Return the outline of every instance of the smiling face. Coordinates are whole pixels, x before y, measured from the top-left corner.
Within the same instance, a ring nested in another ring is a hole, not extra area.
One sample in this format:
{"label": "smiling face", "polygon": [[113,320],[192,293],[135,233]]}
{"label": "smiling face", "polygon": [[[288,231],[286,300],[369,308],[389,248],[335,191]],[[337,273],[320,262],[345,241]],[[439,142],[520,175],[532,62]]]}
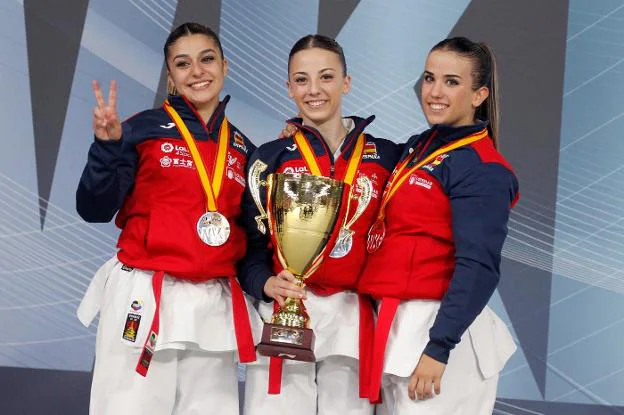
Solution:
{"label": "smiling face", "polygon": [[434,50],[429,55],[426,62],[421,91],[421,102],[423,110],[429,124],[442,124],[456,127],[474,124],[475,111],[489,95],[488,87],[480,87],[473,91],[473,64],[471,60],[451,51],[439,50]]}
{"label": "smiling face", "polygon": [[222,58],[220,50],[215,40],[204,34],[194,34],[183,36],[178,39],[169,47],[167,56],[168,76],[169,83],[175,86],[178,94],[185,96],[198,110],[213,109],[218,105],[220,93],[223,87],[224,79],[228,69],[227,61]]}
{"label": "smiling face", "polygon": [[317,128],[332,121],[341,120],[341,110],[342,94],[349,92],[351,77],[343,73],[343,65],[338,54],[325,49],[313,47],[296,52],[292,57],[289,63],[289,79],[287,83],[289,95],[294,101],[303,117],[304,123]]}

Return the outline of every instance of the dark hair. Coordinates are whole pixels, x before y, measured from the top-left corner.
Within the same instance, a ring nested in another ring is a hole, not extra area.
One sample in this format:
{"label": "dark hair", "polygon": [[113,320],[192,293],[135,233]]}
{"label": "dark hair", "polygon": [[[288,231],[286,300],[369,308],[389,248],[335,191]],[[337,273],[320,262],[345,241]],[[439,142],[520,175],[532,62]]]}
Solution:
{"label": "dark hair", "polygon": [[296,42],[289,53],[288,64],[288,70],[290,70],[290,63],[294,55],[298,52],[302,50],[314,48],[318,48],[330,51],[335,53],[339,56],[343,69],[343,75],[346,76],[347,72],[347,68],[346,61],[343,50],[339,43],[336,40],[326,36],[318,34],[310,34],[303,37]]}
{"label": "dark hair", "polygon": [[499,111],[498,106],[498,87],[496,59],[491,49],[484,42],[475,42],[465,37],[455,37],[453,38],[445,39],[434,46],[431,51],[441,50],[454,52],[471,60],[472,64],[472,76],[473,80],[472,89],[475,90],[484,86],[489,89],[489,97],[476,109],[475,118],[485,121],[489,121],[488,130],[489,134],[493,141],[495,146],[498,147]]}
{"label": "dark hair", "polygon": [[166,40],[163,48],[165,61],[169,58],[169,49],[179,38],[196,34],[201,34],[213,39],[217,46],[222,59],[224,56],[223,51],[219,37],[213,30],[206,26],[193,22],[188,22],[180,25],[170,33]]}

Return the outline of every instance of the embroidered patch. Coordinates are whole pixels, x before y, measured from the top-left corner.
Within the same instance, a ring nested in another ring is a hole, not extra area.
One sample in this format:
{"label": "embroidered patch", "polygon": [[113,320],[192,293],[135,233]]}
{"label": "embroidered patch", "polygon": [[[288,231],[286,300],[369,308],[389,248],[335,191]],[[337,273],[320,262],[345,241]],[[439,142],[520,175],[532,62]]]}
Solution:
{"label": "embroidered patch", "polygon": [[440,164],[445,159],[450,156],[447,154],[440,154],[442,155],[438,155],[431,163],[431,165],[435,166]]}
{"label": "embroidered patch", "polygon": [[134,300],[131,305],[132,310],[139,312],[142,308],[142,301],[136,300]]}
{"label": "embroidered patch", "polygon": [[131,342],[135,342],[137,337],[137,333],[139,328],[141,317],[140,315],[132,313],[128,313],[123,333],[123,339]]}
{"label": "embroidered patch", "polygon": [[242,136],[239,132],[235,131],[234,133],[233,142],[233,146],[238,148],[242,150],[246,153],[247,152],[247,148],[245,144],[244,140]]}
{"label": "embroidered patch", "polygon": [[364,147],[362,159],[380,159],[380,157],[377,152],[377,148],[375,143],[373,142],[366,142],[365,146]]}

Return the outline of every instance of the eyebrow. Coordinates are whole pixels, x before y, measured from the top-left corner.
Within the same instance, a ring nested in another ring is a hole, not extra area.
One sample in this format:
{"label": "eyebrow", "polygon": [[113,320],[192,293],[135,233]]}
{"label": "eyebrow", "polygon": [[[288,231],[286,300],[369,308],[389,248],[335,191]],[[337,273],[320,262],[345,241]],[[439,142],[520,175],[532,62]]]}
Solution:
{"label": "eyebrow", "polygon": [[[329,68],[324,68],[318,71],[321,72],[321,73],[329,70],[332,71],[336,71],[336,69],[335,68],[327,67]],[[308,73],[306,72],[301,71],[297,72],[295,72],[291,75],[308,75]]]}
{"label": "eyebrow", "polygon": [[[213,52],[215,53],[217,52],[213,49],[211,47],[200,52],[199,55],[202,55],[209,52]],[[173,61],[174,60],[178,58],[189,57],[189,54],[178,54],[173,57]]]}
{"label": "eyebrow", "polygon": [[[461,79],[463,78],[459,75],[455,74],[445,74],[444,77],[447,78],[456,78]],[[426,75],[434,75],[432,72],[425,70],[424,73]]]}

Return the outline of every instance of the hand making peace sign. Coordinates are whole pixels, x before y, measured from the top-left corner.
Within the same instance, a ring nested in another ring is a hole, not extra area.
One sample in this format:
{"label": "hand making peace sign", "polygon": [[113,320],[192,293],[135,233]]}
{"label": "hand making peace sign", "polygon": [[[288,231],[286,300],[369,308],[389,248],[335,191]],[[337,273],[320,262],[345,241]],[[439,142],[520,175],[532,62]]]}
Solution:
{"label": "hand making peace sign", "polygon": [[117,85],[115,80],[111,81],[109,92],[108,104],[105,102],[98,81],[93,80],[92,83],[93,90],[97,101],[97,105],[94,109],[93,124],[93,129],[96,137],[101,140],[106,141],[116,141],[120,139],[122,134],[122,129],[120,120],[117,111],[116,105]]}

